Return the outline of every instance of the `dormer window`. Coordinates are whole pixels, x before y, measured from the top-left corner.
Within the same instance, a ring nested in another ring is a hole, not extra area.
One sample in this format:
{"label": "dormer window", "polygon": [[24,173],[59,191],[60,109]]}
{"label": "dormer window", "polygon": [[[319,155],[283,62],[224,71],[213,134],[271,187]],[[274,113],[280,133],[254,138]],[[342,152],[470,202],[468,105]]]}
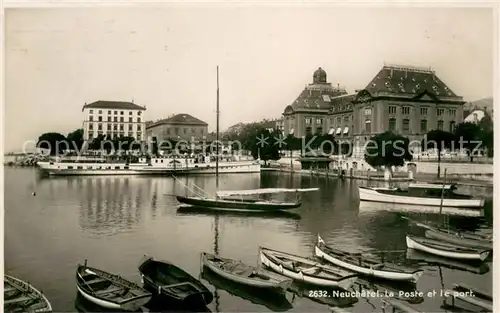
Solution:
{"label": "dormer window", "polygon": [[417,88],[415,89],[419,89],[420,87],[420,85],[418,83],[415,87]]}

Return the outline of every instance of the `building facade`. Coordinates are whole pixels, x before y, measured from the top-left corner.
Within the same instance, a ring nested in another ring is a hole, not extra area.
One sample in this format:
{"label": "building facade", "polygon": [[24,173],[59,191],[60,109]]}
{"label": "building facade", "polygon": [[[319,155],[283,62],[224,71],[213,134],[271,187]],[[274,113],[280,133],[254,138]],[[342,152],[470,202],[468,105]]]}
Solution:
{"label": "building facade", "polygon": [[146,129],[148,140],[152,140],[154,136],[158,142],[163,141],[174,140],[178,141],[183,140],[191,142],[192,141],[199,141],[206,140],[208,133],[208,124],[188,114],[177,114],[168,118],[153,122],[147,125]]}
{"label": "building facade", "polygon": [[99,100],[89,104],[85,104],[82,109],[84,116],[83,124],[84,136],[84,141],[90,141],[100,135],[106,135],[108,139],[113,139],[121,137],[132,137],[138,141],[145,141],[145,131],[144,114],[146,108],[132,102],[108,101]]}
{"label": "building facade", "polygon": [[[390,130],[395,133],[400,134],[412,140],[421,140],[428,131],[435,129],[439,129],[452,132],[455,126],[463,120],[463,98],[457,95],[443,82],[436,75],[431,69],[406,66],[384,66],[365,88],[349,95],[344,91],[325,88],[316,91],[306,88],[293,104],[286,107],[283,114],[285,121],[285,132],[300,137],[310,133],[328,133],[343,141],[350,142],[355,149],[362,147],[371,136]],[[326,83],[326,73],[319,68],[314,74],[314,81],[312,85]]]}

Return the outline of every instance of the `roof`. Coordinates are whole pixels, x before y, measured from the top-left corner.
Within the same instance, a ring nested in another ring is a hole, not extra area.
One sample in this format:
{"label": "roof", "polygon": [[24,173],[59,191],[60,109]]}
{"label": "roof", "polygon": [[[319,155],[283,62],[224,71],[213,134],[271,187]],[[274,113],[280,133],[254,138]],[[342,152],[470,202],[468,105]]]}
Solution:
{"label": "roof", "polygon": [[146,127],[149,128],[154,127],[156,126],[165,124],[186,125],[191,125],[206,126],[209,124],[205,122],[188,114],[183,113],[181,114],[177,114],[172,116],[165,119],[162,119],[151,124]]}
{"label": "roof", "polygon": [[372,95],[376,95],[381,93],[385,93],[401,95],[414,96],[426,91],[431,93],[438,97],[458,97],[445,83],[436,76],[435,71],[428,68],[421,68],[410,66],[405,66],[385,65],[364,89]]}
{"label": "roof", "polygon": [[[332,101],[331,99],[341,95],[345,95],[347,93],[344,91],[340,91],[332,87],[319,89],[306,87],[289,107],[293,110],[329,110],[332,106]],[[285,109],[286,112],[290,110]]]}
{"label": "roof", "polygon": [[132,103],[134,102],[112,101],[103,100],[99,100],[89,104],[85,104],[82,109],[89,108],[110,109],[116,109],[137,110],[146,110],[146,108],[142,106]]}
{"label": "roof", "polygon": [[353,108],[352,102],[355,98],[357,94],[358,93],[354,93],[352,94],[346,94],[339,96],[338,96],[331,98],[331,105],[330,112],[333,113],[348,111],[352,110]]}

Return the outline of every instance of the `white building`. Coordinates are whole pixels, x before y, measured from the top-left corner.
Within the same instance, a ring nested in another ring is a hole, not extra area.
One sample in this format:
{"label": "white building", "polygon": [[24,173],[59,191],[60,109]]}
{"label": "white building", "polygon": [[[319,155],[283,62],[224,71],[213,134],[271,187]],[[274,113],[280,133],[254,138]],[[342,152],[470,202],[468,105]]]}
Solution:
{"label": "white building", "polygon": [[468,122],[477,124],[478,123],[485,117],[485,111],[480,109],[477,109],[473,111],[464,119],[464,122]]}
{"label": "white building", "polygon": [[130,102],[112,101],[106,101],[100,100],[89,104],[85,104],[82,109],[84,116],[83,122],[84,138],[85,141],[90,141],[100,135],[107,135],[108,139],[123,137],[132,137],[138,141],[145,141],[145,122],[144,113],[146,108]]}

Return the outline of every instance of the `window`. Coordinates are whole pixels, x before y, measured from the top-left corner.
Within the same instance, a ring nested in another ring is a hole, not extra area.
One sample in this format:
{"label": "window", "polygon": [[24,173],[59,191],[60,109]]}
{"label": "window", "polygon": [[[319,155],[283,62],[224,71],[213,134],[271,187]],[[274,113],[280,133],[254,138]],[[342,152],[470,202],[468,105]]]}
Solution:
{"label": "window", "polygon": [[132,115],[133,114],[132,111],[129,111],[129,115]]}
{"label": "window", "polygon": [[450,125],[449,130],[450,132],[454,132],[455,128],[455,121],[451,121],[449,127]]}
{"label": "window", "polygon": [[141,118],[139,116],[137,119],[138,124],[139,123],[141,122]]}
{"label": "window", "polygon": [[337,125],[340,126],[341,122],[341,117],[339,117],[341,116],[337,117]]}
{"label": "window", "polygon": [[131,117],[129,117],[129,122],[132,123],[133,122],[133,118]]}
{"label": "window", "polygon": [[137,139],[140,140],[142,139],[142,133],[141,132],[137,132]]}
{"label": "window", "polygon": [[93,125],[91,122],[89,125],[89,130],[93,130]]}
{"label": "window", "polygon": [[102,131],[100,130],[102,130],[102,125],[100,122],[98,125],[98,130]]}
{"label": "window", "polygon": [[118,122],[118,117],[114,116],[114,117],[113,121],[116,122]]}
{"label": "window", "polygon": [[89,121],[92,122],[93,120],[93,116],[89,116]]}
{"label": "window", "polygon": [[305,121],[306,124],[311,124],[311,118],[306,118]]}
{"label": "window", "polygon": [[132,131],[133,127],[132,128],[132,124],[129,124],[129,131]]}
{"label": "window", "polygon": [[120,115],[124,115],[124,111],[122,111],[121,110]]}
{"label": "window", "polygon": [[389,106],[389,114],[396,114],[396,106]]}
{"label": "window", "polygon": [[478,120],[478,115],[479,114],[475,113],[473,115],[474,122],[477,122]]}
{"label": "window", "polygon": [[93,132],[89,132],[89,139],[93,139]]}
{"label": "window", "polygon": [[364,111],[365,116],[369,116],[372,115],[372,111],[371,107],[369,108],[365,108]]}
{"label": "window", "polygon": [[137,115],[140,116],[142,112],[140,110],[139,112],[138,110]]}
{"label": "window", "polygon": [[111,131],[111,124],[107,124],[107,130],[110,131]]}
{"label": "window", "polygon": [[122,124],[120,124],[120,131],[123,131],[124,129],[124,125]]}
{"label": "window", "polygon": [[89,113],[92,114],[93,114],[93,110],[90,110]]}
{"label": "window", "polygon": [[372,132],[371,127],[371,120],[366,120],[365,123],[365,131],[366,133],[370,133]]}
{"label": "window", "polygon": [[409,115],[410,113],[410,107],[402,107],[402,114],[405,115]]}
{"label": "window", "polygon": [[122,117],[124,116],[120,117],[120,122],[124,122],[124,117]]}
{"label": "window", "polygon": [[137,125],[137,131],[141,131],[141,125]]}
{"label": "window", "polygon": [[437,116],[441,116],[444,115],[444,109],[440,108],[439,107],[436,111]]}
{"label": "window", "polygon": [[420,108],[420,114],[423,115],[427,115],[428,111],[428,108]]}
{"label": "window", "polygon": [[439,130],[443,130],[443,121],[441,120],[440,119],[437,123],[437,129]]}
{"label": "window", "polygon": [[98,114],[102,114],[102,110],[100,110],[99,109]]}
{"label": "window", "polygon": [[455,117],[456,115],[456,110],[454,109],[449,109],[449,116]]}
{"label": "window", "polygon": [[166,129],[166,134],[169,135],[170,135],[170,129]]}
{"label": "window", "polygon": [[183,130],[184,135],[185,134],[187,133],[187,129],[185,127]]}
{"label": "window", "polygon": [[108,116],[107,121],[109,122],[113,121],[112,120],[110,116]]}
{"label": "window", "polygon": [[317,129],[316,127],[316,134],[320,135],[324,132],[323,131],[322,127],[318,127]]}
{"label": "window", "polygon": [[410,123],[409,119],[403,119],[403,132],[409,132],[410,130]]}
{"label": "window", "polygon": [[114,111],[114,115],[117,115],[118,113],[118,111]]}
{"label": "window", "polygon": [[109,110],[108,111],[108,115],[111,115],[111,112],[113,111]]}
{"label": "window", "polygon": [[116,131],[117,130],[117,126],[115,123],[113,126],[113,130]]}
{"label": "window", "polygon": [[349,115],[345,115],[344,118],[344,122],[349,122],[350,118],[350,116]]}
{"label": "window", "polygon": [[306,135],[311,135],[312,133],[312,128],[310,127],[306,127]]}
{"label": "window", "polygon": [[396,131],[396,119],[394,118],[390,118],[389,121],[389,131],[394,132]]}
{"label": "window", "polygon": [[316,125],[318,125],[323,123],[323,119],[319,118],[316,118]]}
{"label": "window", "polygon": [[102,116],[98,116],[98,121],[101,122],[102,122]]}
{"label": "window", "polygon": [[422,133],[426,133],[427,131],[427,120],[423,119],[425,120],[421,120],[420,123],[420,132]]}

